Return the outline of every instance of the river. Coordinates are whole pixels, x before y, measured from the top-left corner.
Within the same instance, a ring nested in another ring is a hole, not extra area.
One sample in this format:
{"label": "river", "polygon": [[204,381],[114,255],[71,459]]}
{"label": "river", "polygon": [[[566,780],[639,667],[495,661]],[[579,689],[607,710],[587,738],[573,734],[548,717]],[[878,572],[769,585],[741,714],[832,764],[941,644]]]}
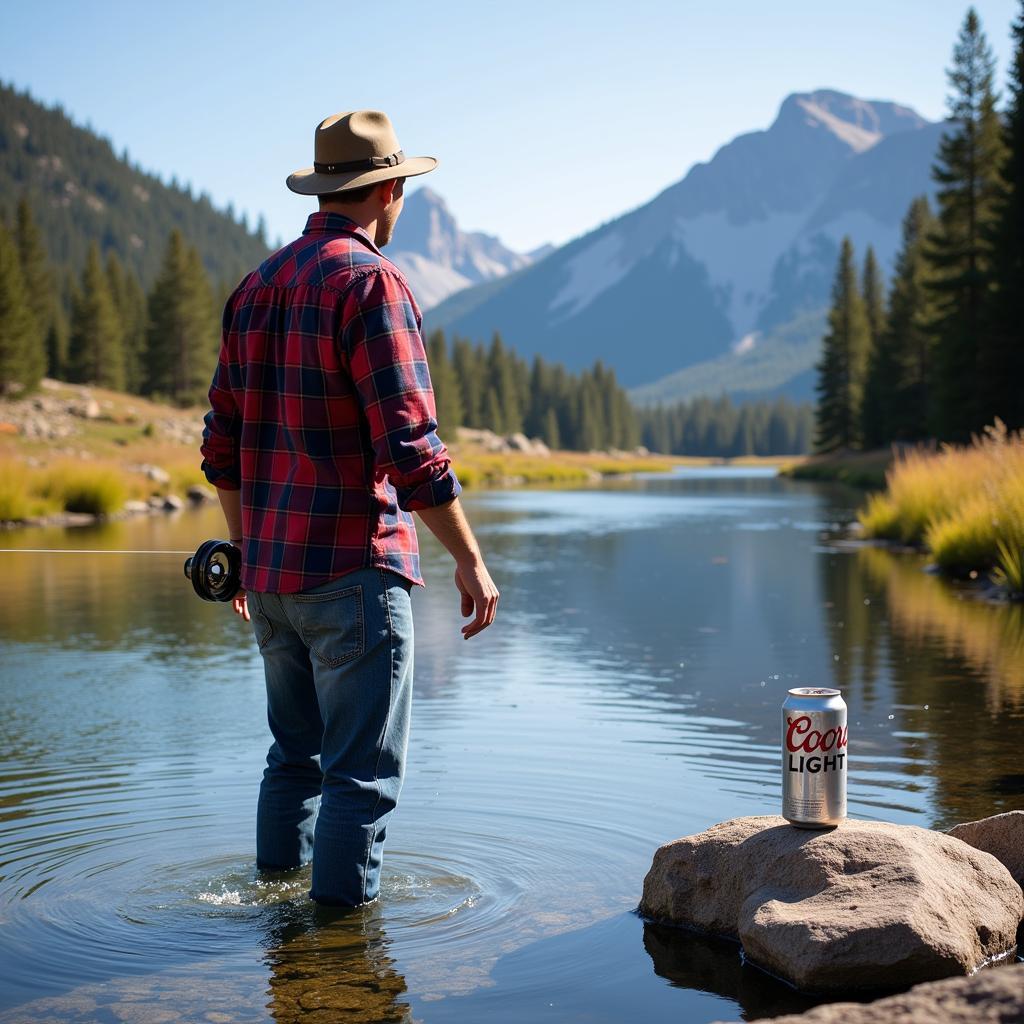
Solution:
{"label": "river", "polygon": [[[779,708],[789,686],[840,686],[850,707],[850,815],[937,827],[1024,806],[1020,740],[1024,711],[1024,609],[980,604],[925,571],[918,560],[844,540],[859,494],[842,488],[792,482],[752,469],[689,470],[579,489],[468,493],[465,502],[502,595],[495,624],[464,642],[448,557],[421,527],[427,589],[415,591],[416,671],[409,776],[388,837],[381,900],[367,908],[328,917],[307,900],[308,870],[266,883],[253,873],[255,798],[267,742],[261,663],[248,627],[222,606],[203,604],[190,591],[179,554],[102,552],[188,550],[224,532],[218,509],[69,530],[0,533],[0,666],[3,736],[0,769],[0,1021],[471,1021],[713,1021],[773,1015],[813,1003],[742,962],[738,947],[643,923],[634,912],[656,846],[733,816],[779,811]],[[93,549],[95,554],[32,553],[14,548]]]}

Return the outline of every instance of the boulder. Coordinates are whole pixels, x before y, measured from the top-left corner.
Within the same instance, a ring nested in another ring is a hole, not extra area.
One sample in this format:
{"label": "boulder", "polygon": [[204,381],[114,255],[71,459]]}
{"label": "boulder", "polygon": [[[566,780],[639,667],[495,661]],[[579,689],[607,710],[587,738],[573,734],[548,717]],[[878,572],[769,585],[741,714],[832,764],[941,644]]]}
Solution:
{"label": "boulder", "polygon": [[514,432],[505,438],[506,443],[511,450],[528,453],[532,453],[533,449],[533,444],[523,432]]}
{"label": "boulder", "polygon": [[946,833],[976,848],[990,854],[1002,863],[1020,886],[1024,887],[1024,810],[1015,810],[975,821],[956,825]]}
{"label": "boulder", "polygon": [[919,985],[906,992],[867,1003],[840,1002],[823,1005],[803,1013],[775,1017],[772,1024],[920,1024],[927,1021],[936,1024],[1019,1024],[1024,1018],[1024,964],[1015,964],[982,971],[968,978],[947,979]]}
{"label": "boulder", "polygon": [[130,500],[125,502],[123,508],[123,512],[129,515],[135,515],[144,514],[148,512],[150,508],[149,504],[145,501],[137,500]]}
{"label": "boulder", "polygon": [[648,918],[740,940],[749,960],[806,991],[898,988],[947,976],[969,974],[986,962],[1013,955],[1017,927],[1024,912],[1024,895],[1005,867],[994,858],[944,834],[915,826],[849,820],[833,830],[798,830],[776,815],[734,819],[660,847],[644,883],[640,912]]}
{"label": "boulder", "polygon": [[212,488],[199,484],[195,484],[188,487],[186,492],[186,496],[193,505],[200,505],[212,502],[216,500],[216,496]]}
{"label": "boulder", "polygon": [[172,512],[181,510],[184,506],[182,498],[174,494],[170,494],[163,498],[161,507],[163,511]]}
{"label": "boulder", "polygon": [[139,472],[146,476],[150,481],[161,485],[165,485],[169,483],[171,478],[169,473],[161,467],[147,464],[144,464],[138,467]]}

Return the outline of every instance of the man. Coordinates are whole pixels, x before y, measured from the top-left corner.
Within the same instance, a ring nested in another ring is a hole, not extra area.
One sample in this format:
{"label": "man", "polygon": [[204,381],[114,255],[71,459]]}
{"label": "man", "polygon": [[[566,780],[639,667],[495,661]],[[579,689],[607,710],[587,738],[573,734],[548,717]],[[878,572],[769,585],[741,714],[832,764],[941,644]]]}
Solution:
{"label": "man", "polygon": [[224,310],[222,343],[203,438],[203,471],[218,490],[231,541],[241,547],[243,591],[234,601],[235,611],[251,622],[264,663],[272,738],[260,792],[257,821],[257,866],[266,870],[289,870],[313,857],[311,897],[322,904],[358,905],[377,896],[385,833],[403,781],[412,687],[413,643],[410,589],[421,580],[413,510],[454,557],[463,616],[475,616],[461,631],[469,639],[493,622],[498,596],[458,499],[461,488],[439,437],[417,306],[402,273],[382,255],[402,208],[404,179],[434,169],[435,158],[405,158],[388,118],[379,111],[354,111],[328,118],[316,128],[314,166],[290,175],[287,185],[295,193],[319,197],[320,211],[310,215],[302,236],[272,255],[236,288]]}

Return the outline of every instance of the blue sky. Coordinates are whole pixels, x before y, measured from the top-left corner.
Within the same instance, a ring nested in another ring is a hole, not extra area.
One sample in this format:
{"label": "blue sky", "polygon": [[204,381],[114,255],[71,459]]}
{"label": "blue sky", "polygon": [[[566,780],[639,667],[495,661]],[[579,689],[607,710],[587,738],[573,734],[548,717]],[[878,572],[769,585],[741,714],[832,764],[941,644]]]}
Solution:
{"label": "blue sky", "polygon": [[[521,251],[550,240],[561,243],[653,197],[738,134],[768,127],[788,93],[825,87],[908,105],[937,121],[946,110],[946,67],[968,4],[946,0],[861,0],[854,4],[752,0],[539,2],[336,3],[196,2],[36,2],[5,5],[0,43],[0,77],[88,123],[146,168],[209,192],[216,203],[266,216],[271,237],[290,237],[302,227],[310,202],[285,190],[285,175],[312,162],[313,130],[320,119],[343,108],[376,107],[390,113],[406,154],[439,156],[440,168],[422,180],[446,198],[463,227],[495,233]],[[1004,90],[1011,23],[1020,7],[1014,0],[983,0],[975,5],[998,62],[998,86]]]}

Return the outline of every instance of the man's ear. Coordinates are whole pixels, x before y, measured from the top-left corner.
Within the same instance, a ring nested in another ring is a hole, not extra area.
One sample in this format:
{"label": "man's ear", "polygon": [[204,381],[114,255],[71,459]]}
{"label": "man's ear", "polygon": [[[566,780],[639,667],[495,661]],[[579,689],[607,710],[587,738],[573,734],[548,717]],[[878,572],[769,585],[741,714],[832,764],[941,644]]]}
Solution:
{"label": "man's ear", "polygon": [[388,179],[380,184],[379,189],[379,194],[381,201],[384,206],[390,205],[393,199],[397,179]]}

